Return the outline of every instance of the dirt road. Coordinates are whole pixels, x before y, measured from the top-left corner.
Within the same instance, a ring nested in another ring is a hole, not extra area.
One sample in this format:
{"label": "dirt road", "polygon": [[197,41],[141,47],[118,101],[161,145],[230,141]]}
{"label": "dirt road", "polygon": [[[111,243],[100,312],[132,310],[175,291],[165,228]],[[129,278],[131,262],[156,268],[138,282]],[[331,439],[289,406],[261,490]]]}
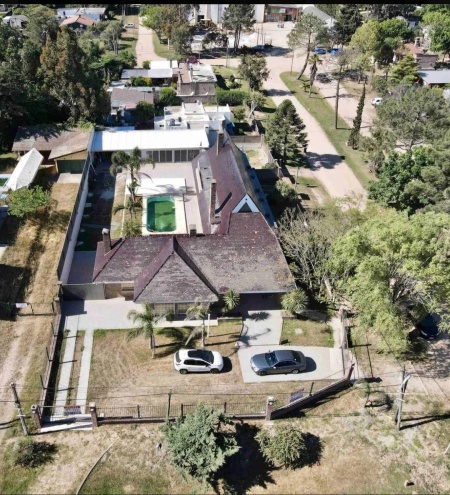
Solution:
{"label": "dirt road", "polygon": [[152,30],[142,25],[142,18],[139,18],[138,35],[138,40],[136,45],[136,49],[137,67],[141,68],[144,61],[147,60],[151,61],[154,60],[164,60],[163,58],[158,56],[154,51],[153,40],[152,38],[153,32]]}

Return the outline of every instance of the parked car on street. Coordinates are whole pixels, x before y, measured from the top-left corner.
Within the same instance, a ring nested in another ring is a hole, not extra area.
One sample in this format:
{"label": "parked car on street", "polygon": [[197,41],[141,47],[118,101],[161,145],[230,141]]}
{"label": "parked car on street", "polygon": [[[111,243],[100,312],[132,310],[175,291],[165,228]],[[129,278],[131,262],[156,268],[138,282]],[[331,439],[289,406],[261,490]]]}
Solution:
{"label": "parked car on street", "polygon": [[378,97],[371,99],[371,103],[373,106],[377,106],[382,102],[383,98],[379,97]]}
{"label": "parked car on street", "polygon": [[303,353],[298,351],[284,350],[277,350],[266,353],[254,355],[251,359],[251,366],[256,375],[263,376],[270,374],[285,374],[289,373],[296,374],[306,369],[306,359]]}
{"label": "parked car on street", "polygon": [[420,336],[421,336],[428,340],[435,340],[440,333],[440,330],[438,326],[438,321],[436,321],[439,317],[428,314],[423,320],[416,325],[416,327],[419,332]]}
{"label": "parked car on street", "polygon": [[125,24],[125,27],[130,28],[134,28],[135,26],[135,24],[133,23],[129,23]]}
{"label": "parked car on street", "polygon": [[181,349],[174,354],[174,366],[175,370],[180,372],[180,374],[186,374],[189,372],[205,372],[218,373],[223,369],[224,363],[222,355],[218,352],[201,349]]}
{"label": "parked car on street", "polygon": [[314,53],[321,55],[325,55],[326,54],[326,50],[325,48],[317,47],[319,48],[315,48]]}
{"label": "parked car on street", "polygon": [[337,56],[343,53],[343,50],[339,48],[334,48],[330,50],[330,54],[333,56]]}

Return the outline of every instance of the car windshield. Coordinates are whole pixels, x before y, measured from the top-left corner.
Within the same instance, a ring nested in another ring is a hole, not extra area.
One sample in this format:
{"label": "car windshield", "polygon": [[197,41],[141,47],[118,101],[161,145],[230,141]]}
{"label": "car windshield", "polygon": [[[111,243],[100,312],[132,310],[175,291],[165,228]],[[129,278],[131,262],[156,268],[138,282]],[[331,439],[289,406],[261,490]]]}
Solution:
{"label": "car windshield", "polygon": [[211,351],[203,350],[191,350],[189,351],[188,352],[188,357],[190,358],[201,359],[209,363],[213,363],[214,361],[213,353]]}
{"label": "car windshield", "polygon": [[270,352],[265,354],[265,358],[269,366],[272,366],[276,364],[277,360],[274,352]]}

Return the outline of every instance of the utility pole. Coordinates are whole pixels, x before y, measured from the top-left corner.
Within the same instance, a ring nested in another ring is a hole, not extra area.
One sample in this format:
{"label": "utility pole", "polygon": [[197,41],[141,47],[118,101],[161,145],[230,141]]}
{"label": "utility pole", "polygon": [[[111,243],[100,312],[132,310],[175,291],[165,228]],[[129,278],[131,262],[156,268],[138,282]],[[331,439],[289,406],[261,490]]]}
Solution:
{"label": "utility pole", "polygon": [[20,400],[16,389],[16,385],[14,382],[10,384],[13,394],[15,402],[15,404],[22,427],[24,435],[27,436],[29,435],[28,429],[26,424],[22,410]]}
{"label": "utility pole", "polygon": [[401,418],[402,410],[404,399],[404,395],[406,391],[406,387],[409,379],[412,376],[409,374],[406,375],[404,365],[401,372],[400,381],[399,395],[397,399],[398,403],[398,406],[395,417],[395,421],[397,422],[397,430],[399,431],[401,427]]}

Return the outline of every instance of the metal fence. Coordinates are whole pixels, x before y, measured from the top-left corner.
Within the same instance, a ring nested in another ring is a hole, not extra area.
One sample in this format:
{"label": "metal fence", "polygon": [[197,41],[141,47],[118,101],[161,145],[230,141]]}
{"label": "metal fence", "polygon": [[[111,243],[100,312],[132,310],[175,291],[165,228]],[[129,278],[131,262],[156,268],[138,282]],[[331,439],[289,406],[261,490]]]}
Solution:
{"label": "metal fence", "polygon": [[348,315],[347,310],[341,307],[338,312],[340,323],[341,328],[340,337],[340,345],[342,352],[343,369],[347,369],[352,359],[352,356],[349,350],[349,346],[348,333],[350,325],[349,326]]}
{"label": "metal fence", "polygon": [[65,300],[101,300],[105,299],[105,295],[104,284],[84,283],[86,284],[62,284],[62,288]]}

